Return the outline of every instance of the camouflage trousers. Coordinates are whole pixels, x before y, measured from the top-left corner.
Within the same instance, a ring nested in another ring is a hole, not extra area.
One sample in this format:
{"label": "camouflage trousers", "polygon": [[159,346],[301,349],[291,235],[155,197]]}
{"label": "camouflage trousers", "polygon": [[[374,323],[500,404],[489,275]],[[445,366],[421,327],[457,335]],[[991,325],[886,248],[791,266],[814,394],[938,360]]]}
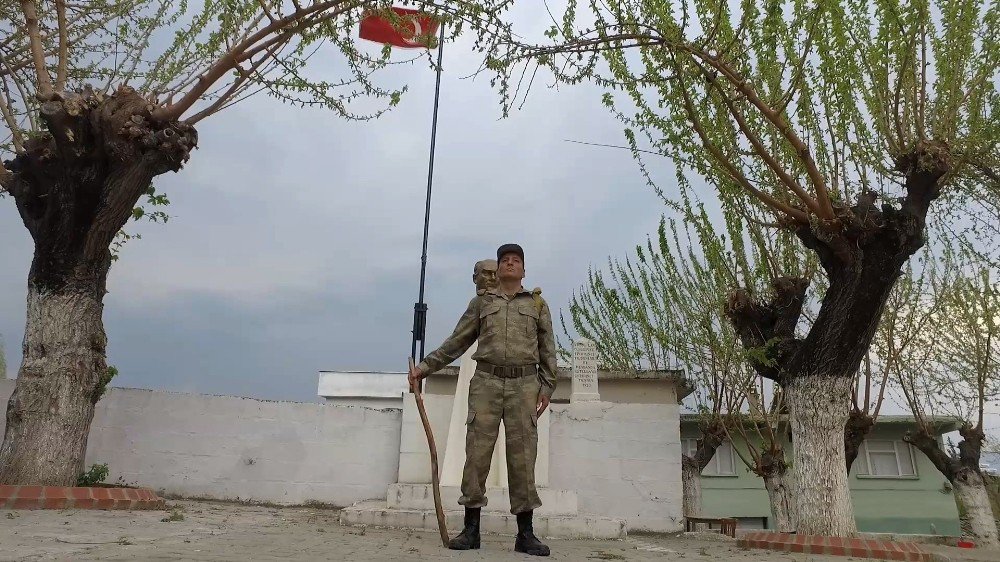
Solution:
{"label": "camouflage trousers", "polygon": [[535,468],[537,449],[537,425],[536,408],[540,385],[536,374],[514,378],[502,378],[477,370],[470,382],[466,428],[466,456],[459,503],[469,508],[482,507],[487,504],[486,484],[501,419],[505,428],[509,494],[512,514],[537,509],[541,504],[535,485]]}

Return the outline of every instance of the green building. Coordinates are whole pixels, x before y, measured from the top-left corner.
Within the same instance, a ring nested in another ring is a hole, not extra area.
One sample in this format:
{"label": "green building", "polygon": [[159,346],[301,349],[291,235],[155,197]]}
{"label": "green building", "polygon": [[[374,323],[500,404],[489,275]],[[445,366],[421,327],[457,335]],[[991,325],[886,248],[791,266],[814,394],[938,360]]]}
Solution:
{"label": "green building", "polygon": [[[959,515],[951,487],[945,478],[921,452],[903,441],[903,434],[914,427],[913,417],[881,415],[864,443],[849,475],[849,482],[858,529],[864,532],[959,535]],[[740,519],[740,528],[774,528],[768,497],[761,478],[749,471],[739,455],[740,450],[748,460],[746,444],[734,436],[735,443],[725,442],[702,474],[702,512],[705,516],[732,517]],[[693,452],[699,432],[697,415],[687,414],[681,416],[681,438],[685,453]],[[937,421],[936,429],[938,436],[958,429],[959,420],[947,419]],[[786,457],[790,458],[791,446],[789,433],[785,428],[782,432]]]}

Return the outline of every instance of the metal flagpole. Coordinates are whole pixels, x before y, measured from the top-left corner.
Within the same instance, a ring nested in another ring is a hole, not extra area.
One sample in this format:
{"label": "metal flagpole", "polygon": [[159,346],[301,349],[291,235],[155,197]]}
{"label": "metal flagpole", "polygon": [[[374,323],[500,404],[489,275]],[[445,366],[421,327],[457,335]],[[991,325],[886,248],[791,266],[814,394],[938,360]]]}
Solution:
{"label": "metal flagpole", "polygon": [[425,211],[419,292],[418,302],[414,304],[413,335],[411,353],[411,357],[417,357],[417,342],[419,341],[419,360],[423,360],[425,349],[425,336],[427,312],[428,307],[424,301],[427,254],[433,173],[441,78],[444,40],[444,23],[440,27],[437,59],[436,80],[433,111]]}

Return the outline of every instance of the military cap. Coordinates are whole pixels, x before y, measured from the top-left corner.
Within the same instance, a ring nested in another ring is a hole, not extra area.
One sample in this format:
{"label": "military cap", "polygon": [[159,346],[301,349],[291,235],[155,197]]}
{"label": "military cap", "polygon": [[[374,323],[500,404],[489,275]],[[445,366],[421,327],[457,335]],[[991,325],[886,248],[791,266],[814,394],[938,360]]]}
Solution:
{"label": "military cap", "polygon": [[502,245],[498,248],[497,253],[497,261],[499,262],[505,254],[512,253],[516,253],[521,259],[523,263],[524,259],[524,253],[522,248],[517,244],[510,243]]}

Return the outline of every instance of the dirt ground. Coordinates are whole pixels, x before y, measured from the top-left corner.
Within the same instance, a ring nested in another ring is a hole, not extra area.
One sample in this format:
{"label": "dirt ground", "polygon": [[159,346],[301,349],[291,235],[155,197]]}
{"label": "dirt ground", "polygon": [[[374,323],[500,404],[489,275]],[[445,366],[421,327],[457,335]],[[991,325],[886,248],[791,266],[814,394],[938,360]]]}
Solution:
{"label": "dirt ground", "polygon": [[[533,558],[513,551],[513,537],[485,535],[481,550],[465,552],[443,550],[436,532],[342,527],[336,510],[305,508],[278,508],[198,501],[172,501],[167,511],[0,511],[0,560],[202,560],[206,561],[247,560],[421,561],[430,559],[479,561],[528,560]],[[553,552],[550,559],[571,561],[606,560],[632,561],[657,560],[764,562],[788,561],[843,562],[848,558],[810,555],[797,555],[740,549],[732,539],[701,534],[672,536],[634,534],[624,541],[546,540]],[[998,560],[997,554],[935,546],[935,551],[953,560]]]}

